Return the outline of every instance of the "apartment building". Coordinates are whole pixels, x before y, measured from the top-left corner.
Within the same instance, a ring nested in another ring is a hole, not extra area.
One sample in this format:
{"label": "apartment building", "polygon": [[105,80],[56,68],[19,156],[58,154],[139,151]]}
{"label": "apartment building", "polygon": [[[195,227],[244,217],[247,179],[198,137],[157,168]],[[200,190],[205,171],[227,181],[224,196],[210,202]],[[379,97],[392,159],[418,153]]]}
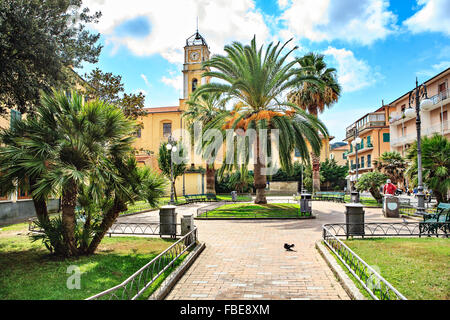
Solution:
{"label": "apartment building", "polygon": [[338,165],[342,166],[346,166],[348,163],[348,154],[350,150],[350,149],[349,145],[343,145],[345,146],[341,146],[334,148],[333,147],[330,151],[330,159],[334,159]]}
{"label": "apartment building", "polygon": [[[374,170],[373,165],[373,161],[379,158],[379,156],[385,152],[390,150],[389,112],[389,106],[383,106],[374,112],[366,114],[366,115],[356,121],[346,129],[346,137],[344,141],[348,142],[350,150],[346,157],[348,157],[349,173],[348,180],[352,181],[356,181],[356,167],[358,164],[358,171],[359,175],[369,172]],[[355,138],[355,128],[357,131],[357,136],[361,139],[361,143],[355,146],[351,145]],[[358,151],[358,159],[356,159],[356,147]]]}
{"label": "apartment building", "polygon": [[[428,96],[433,102],[432,106],[426,109],[422,108],[420,115],[421,117],[421,136],[432,136],[435,132],[450,138],[450,130],[448,114],[450,111],[450,93],[449,88],[450,72],[450,68],[447,69],[428,80],[425,83],[427,90]],[[396,151],[405,156],[407,151],[411,144],[417,140],[416,116],[412,115],[409,116],[405,114],[405,110],[409,107],[409,91],[389,104],[390,112],[390,118],[389,122],[391,137],[391,141],[390,145],[392,151]]]}

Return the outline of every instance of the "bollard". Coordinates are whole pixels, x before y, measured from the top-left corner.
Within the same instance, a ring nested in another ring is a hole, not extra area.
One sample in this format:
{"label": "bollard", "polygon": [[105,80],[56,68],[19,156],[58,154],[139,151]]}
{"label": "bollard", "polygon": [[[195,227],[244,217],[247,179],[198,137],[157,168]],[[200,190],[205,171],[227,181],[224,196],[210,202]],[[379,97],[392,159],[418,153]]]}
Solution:
{"label": "bollard", "polygon": [[[190,215],[186,214],[185,216],[184,214],[181,220],[181,235],[184,236],[186,235],[194,229],[194,222],[193,215]],[[188,237],[187,237],[185,241],[185,245],[188,246],[193,242],[192,235]]]}
{"label": "bollard", "polygon": [[176,206],[168,205],[160,208],[160,236],[167,235],[172,237],[176,237],[176,225],[177,219]]}
{"label": "bollard", "polygon": [[312,208],[311,204],[312,200],[312,196],[311,194],[303,193],[302,195],[301,193],[300,207],[300,211],[302,216],[310,216],[312,213]]}
{"label": "bollard", "polygon": [[232,201],[235,202],[237,201],[237,191],[232,191],[231,193]]}
{"label": "bollard", "polygon": [[349,236],[365,236],[364,225],[364,216],[365,212],[363,209],[363,205],[359,203],[351,203],[346,205],[346,232],[347,240]]}

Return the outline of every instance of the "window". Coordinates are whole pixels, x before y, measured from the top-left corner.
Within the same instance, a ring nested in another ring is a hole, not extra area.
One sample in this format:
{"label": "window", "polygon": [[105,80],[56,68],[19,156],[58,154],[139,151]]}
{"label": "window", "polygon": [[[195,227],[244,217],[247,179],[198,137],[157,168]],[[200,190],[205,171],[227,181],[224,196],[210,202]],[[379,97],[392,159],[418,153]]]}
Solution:
{"label": "window", "polygon": [[368,155],[367,158],[367,167],[370,168],[371,166],[371,155]]}
{"label": "window", "polygon": [[367,147],[372,147],[371,140],[371,136],[367,136]]}
{"label": "window", "polygon": [[163,136],[166,137],[170,136],[172,131],[172,124],[170,123],[163,123]]}
{"label": "window", "polygon": [[364,149],[364,139],[361,139],[360,149]]}
{"label": "window", "polygon": [[31,198],[28,193],[29,192],[24,191],[19,188],[18,191],[18,199],[20,200],[27,199],[31,199]]}
{"label": "window", "polygon": [[438,89],[440,96],[441,94],[441,99],[444,100],[447,98],[446,85],[445,81],[444,83],[440,84]]}
{"label": "window", "polygon": [[300,151],[296,148],[295,149],[295,157],[301,157],[301,155]]}
{"label": "window", "polygon": [[361,168],[364,168],[365,164],[365,158],[363,157],[361,157]]}
{"label": "window", "polygon": [[197,89],[198,85],[198,81],[197,79],[193,79],[192,84],[192,92],[193,92]]}
{"label": "window", "polygon": [[354,152],[353,151],[353,146],[354,145],[350,144],[350,153]]}
{"label": "window", "polygon": [[20,121],[21,119],[21,113],[18,111],[11,109],[10,119],[10,123],[11,127],[12,125],[15,121]]}
{"label": "window", "polygon": [[390,133],[383,133],[383,142],[390,142]]}

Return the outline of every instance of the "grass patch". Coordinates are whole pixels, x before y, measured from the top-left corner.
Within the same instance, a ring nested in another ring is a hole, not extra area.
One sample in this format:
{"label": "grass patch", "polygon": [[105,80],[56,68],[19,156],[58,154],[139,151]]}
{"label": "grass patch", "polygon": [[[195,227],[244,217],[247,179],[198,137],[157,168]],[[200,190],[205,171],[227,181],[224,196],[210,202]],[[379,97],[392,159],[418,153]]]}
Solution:
{"label": "grass patch", "polygon": [[[366,206],[370,206],[382,208],[382,204],[378,203],[373,197],[362,197],[361,195],[360,199],[360,203]],[[350,203],[351,201],[351,196],[349,195],[345,195],[344,200],[346,203]]]}
{"label": "grass patch", "polygon": [[450,300],[450,243],[448,239],[438,238],[387,238],[382,239],[348,240],[344,242],[365,261],[370,265],[380,269],[380,274],[408,299],[417,300]]}
{"label": "grass patch", "polygon": [[300,213],[298,204],[269,204],[263,205],[240,203],[242,204],[228,204],[203,214],[199,215],[199,217],[206,218],[282,218],[292,218],[299,217]]}
{"label": "grass patch", "polygon": [[[32,244],[26,234],[14,235],[10,231],[0,233],[0,263],[2,271],[0,278],[0,300],[16,299],[23,300],[63,300],[75,300],[84,299],[119,284],[172,244],[173,240],[154,238],[120,237],[104,238],[96,254],[92,256],[75,259],[60,260],[50,255],[46,249],[38,242]],[[65,284],[69,275],[66,268],[74,264],[79,267],[82,273],[80,290],[69,290]],[[152,293],[170,272],[166,272],[162,278],[145,292],[145,297]]]}

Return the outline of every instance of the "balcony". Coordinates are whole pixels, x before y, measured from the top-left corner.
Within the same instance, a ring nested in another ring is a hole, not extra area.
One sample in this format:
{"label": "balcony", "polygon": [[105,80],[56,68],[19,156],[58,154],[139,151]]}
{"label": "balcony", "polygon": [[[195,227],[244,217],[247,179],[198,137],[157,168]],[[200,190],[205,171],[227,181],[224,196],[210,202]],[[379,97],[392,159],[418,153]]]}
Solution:
{"label": "balcony", "polygon": [[386,126],[386,121],[385,114],[383,113],[370,113],[360,120],[354,123],[346,129],[346,139],[348,139],[354,137],[354,130],[356,126],[357,128],[359,133],[367,129]]}
{"label": "balcony", "polygon": [[[436,133],[444,134],[444,135],[449,133],[450,131],[450,124],[448,120],[447,121],[435,123],[430,126],[425,128],[423,126],[421,132],[422,136],[430,136]],[[414,129],[414,132],[410,134],[393,139],[391,139],[391,146],[396,147],[402,146],[408,144],[410,144],[417,140],[417,133]]]}
{"label": "balcony", "polygon": [[434,96],[430,98],[433,102],[433,107],[425,111],[430,111],[434,109],[439,106],[440,106],[440,102],[442,102],[447,101],[443,104],[450,102],[450,89],[446,89],[446,90],[441,92]]}

